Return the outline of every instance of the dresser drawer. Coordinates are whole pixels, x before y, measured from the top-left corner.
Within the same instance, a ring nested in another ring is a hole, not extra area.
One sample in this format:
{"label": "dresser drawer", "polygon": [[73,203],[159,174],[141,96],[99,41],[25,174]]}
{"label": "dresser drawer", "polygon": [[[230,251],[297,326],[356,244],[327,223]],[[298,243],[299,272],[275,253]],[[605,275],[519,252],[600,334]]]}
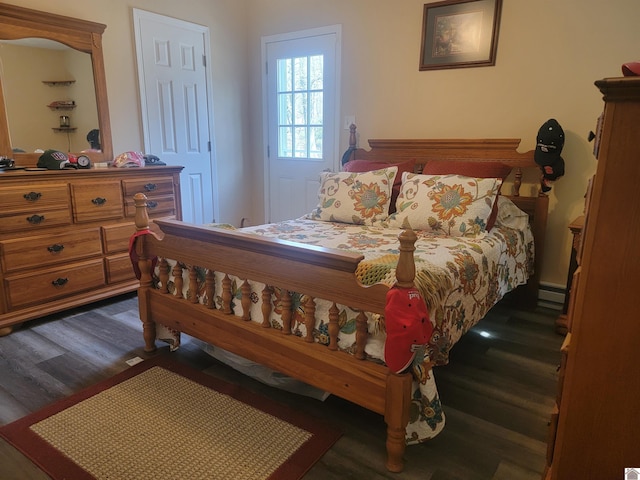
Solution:
{"label": "dresser drawer", "polygon": [[152,177],[141,179],[123,180],[123,186],[125,198],[130,199],[137,193],[143,193],[148,196],[165,195],[169,195],[173,196],[174,192],[174,188],[172,178],[162,177]]}
{"label": "dresser drawer", "polygon": [[136,279],[129,254],[127,252],[122,254],[110,256],[105,259],[105,262],[107,281],[110,284],[125,281],[131,281]]}
{"label": "dresser drawer", "polygon": [[123,223],[121,224],[107,225],[102,227],[104,247],[105,253],[109,254],[128,251],[130,237],[135,233],[136,228],[134,223]]}
{"label": "dresser drawer", "polygon": [[36,232],[44,229],[48,227],[70,225],[72,221],[71,213],[69,207],[65,206],[66,207],[50,210],[43,209],[38,211],[35,207],[28,211],[6,215],[0,215],[0,234],[15,232],[26,231]]}
{"label": "dresser drawer", "polygon": [[58,184],[40,184],[4,187],[0,191],[0,205],[2,209],[1,215],[47,208],[47,209],[63,207],[69,205],[69,189],[66,183]]}
{"label": "dresser drawer", "polygon": [[19,275],[9,276],[4,279],[8,302],[11,309],[41,303],[61,297],[67,297],[77,293],[105,286],[105,278],[102,258],[81,262],[73,263],[60,267]]}
{"label": "dresser drawer", "polygon": [[0,241],[0,250],[2,254],[2,263],[3,271],[8,273],[40,266],[46,266],[57,263],[71,261],[94,256],[99,256],[103,253],[100,238],[100,231],[98,227],[90,229],[83,229],[68,233],[53,235],[43,235]]}
{"label": "dresser drawer", "polygon": [[77,223],[119,218],[123,218],[123,203],[122,190],[119,182],[105,182],[103,183],[80,183],[71,185],[71,191],[74,219]]}
{"label": "dresser drawer", "polygon": [[[161,196],[157,197],[149,197],[147,201],[147,210],[150,217],[167,216],[176,214],[175,209],[175,201],[173,196]],[[127,198],[126,203],[126,217],[135,217],[135,204],[133,198]]]}

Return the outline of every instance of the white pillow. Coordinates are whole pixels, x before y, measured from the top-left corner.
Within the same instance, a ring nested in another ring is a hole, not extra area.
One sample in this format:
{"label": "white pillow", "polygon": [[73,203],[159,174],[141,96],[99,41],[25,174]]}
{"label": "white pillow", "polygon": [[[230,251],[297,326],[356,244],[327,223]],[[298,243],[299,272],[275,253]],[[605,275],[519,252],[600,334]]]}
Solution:
{"label": "white pillow", "polygon": [[457,237],[474,237],[485,232],[494,201],[502,183],[501,178],[477,178],[458,175],[427,175],[404,173],[400,193],[396,202],[396,213],[390,216],[387,223],[391,227],[402,228],[408,225],[415,230],[426,230],[442,235]]}
{"label": "white pillow", "polygon": [[389,208],[394,180],[399,168],[395,166],[367,172],[358,173],[344,172],[322,172],[320,176],[319,202],[317,207],[306,217],[315,220],[330,221],[364,225],[372,225],[380,222],[388,217]]}
{"label": "white pillow", "polygon": [[498,205],[498,212],[495,225],[520,230],[525,230],[529,221],[529,215],[523,211],[514,204],[509,198],[499,195],[497,199]]}

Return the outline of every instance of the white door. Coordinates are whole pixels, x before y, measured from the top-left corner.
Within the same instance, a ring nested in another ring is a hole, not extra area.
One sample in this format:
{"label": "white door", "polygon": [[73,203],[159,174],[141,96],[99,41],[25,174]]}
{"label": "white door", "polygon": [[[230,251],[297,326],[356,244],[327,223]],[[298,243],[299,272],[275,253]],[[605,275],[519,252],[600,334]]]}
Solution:
{"label": "white door", "polygon": [[168,165],[181,165],[185,167],[181,175],[182,213],[184,221],[200,224],[214,221],[214,184],[209,121],[210,99],[208,88],[206,60],[209,42],[209,28],[140,10],[133,9],[134,19],[145,149],[145,153],[155,154]]}
{"label": "white door", "polygon": [[339,165],[338,138],[339,91],[340,25],[313,30],[263,38],[263,54],[266,58],[267,69],[264,90],[266,109],[265,143],[268,147],[265,172],[265,217],[271,222],[297,218],[311,211],[318,204],[319,172],[336,169]]}

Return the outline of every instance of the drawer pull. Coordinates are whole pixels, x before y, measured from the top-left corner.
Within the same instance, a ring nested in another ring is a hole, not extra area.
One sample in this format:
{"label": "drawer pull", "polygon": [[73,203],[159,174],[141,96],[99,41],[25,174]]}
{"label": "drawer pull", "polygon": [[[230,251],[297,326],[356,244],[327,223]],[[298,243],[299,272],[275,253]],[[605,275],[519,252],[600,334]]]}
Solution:
{"label": "drawer pull", "polygon": [[64,286],[68,281],[68,278],[64,278],[60,277],[55,280],[51,282],[53,286],[58,287]]}
{"label": "drawer pull", "polygon": [[144,189],[148,192],[154,191],[157,189],[157,185],[153,183],[149,183],[145,185],[144,184]]}
{"label": "drawer pull", "polygon": [[147,201],[147,207],[151,209],[153,209],[157,207],[158,206],[158,202],[154,201]]}
{"label": "drawer pull", "polygon": [[43,222],[45,218],[43,215],[39,215],[35,214],[27,218],[27,221],[32,224],[37,225]]}
{"label": "drawer pull", "polygon": [[48,247],[47,246],[47,250],[52,253],[57,253],[61,252],[64,248],[64,245],[60,244],[54,244]]}
{"label": "drawer pull", "polygon": [[100,206],[104,205],[107,201],[108,200],[102,197],[97,197],[91,200],[91,201],[94,205],[99,206]]}
{"label": "drawer pull", "polygon": [[42,195],[40,192],[31,192],[22,196],[28,201],[36,201],[40,199]]}

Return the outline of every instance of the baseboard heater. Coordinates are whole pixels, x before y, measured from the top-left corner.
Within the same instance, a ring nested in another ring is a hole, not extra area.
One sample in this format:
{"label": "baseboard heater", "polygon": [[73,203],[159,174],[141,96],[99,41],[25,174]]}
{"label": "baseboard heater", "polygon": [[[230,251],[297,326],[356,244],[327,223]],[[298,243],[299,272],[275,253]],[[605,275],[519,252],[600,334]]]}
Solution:
{"label": "baseboard heater", "polygon": [[547,283],[541,283],[540,284],[538,299],[538,305],[541,306],[558,310],[562,310],[565,300],[565,286]]}

